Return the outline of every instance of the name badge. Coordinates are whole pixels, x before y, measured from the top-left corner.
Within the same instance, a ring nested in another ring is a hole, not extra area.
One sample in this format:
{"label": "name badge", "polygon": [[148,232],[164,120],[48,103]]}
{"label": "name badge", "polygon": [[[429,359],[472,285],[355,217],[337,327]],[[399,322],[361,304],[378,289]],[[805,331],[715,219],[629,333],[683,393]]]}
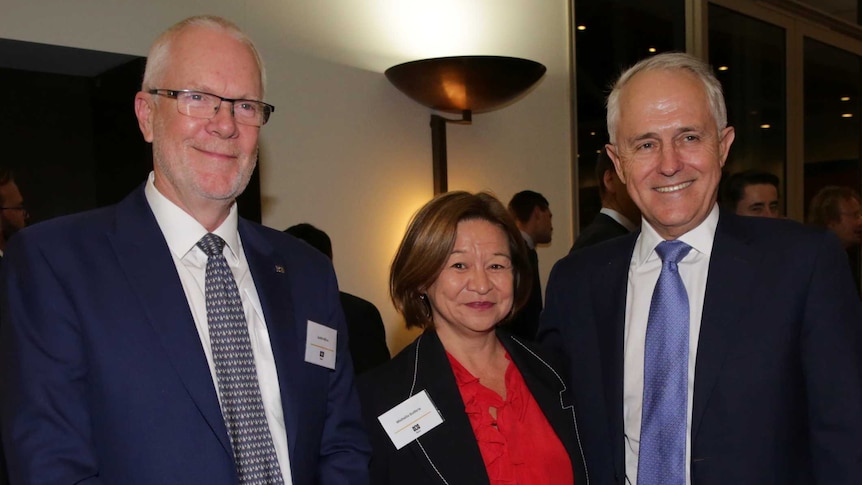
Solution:
{"label": "name badge", "polygon": [[322,366],[331,369],[335,370],[336,355],[337,331],[324,325],[308,320],[307,327],[307,337],[305,357],[306,362]]}
{"label": "name badge", "polygon": [[425,390],[409,398],[377,418],[395,446],[399,450],[411,442],[443,423],[443,418],[428,396]]}

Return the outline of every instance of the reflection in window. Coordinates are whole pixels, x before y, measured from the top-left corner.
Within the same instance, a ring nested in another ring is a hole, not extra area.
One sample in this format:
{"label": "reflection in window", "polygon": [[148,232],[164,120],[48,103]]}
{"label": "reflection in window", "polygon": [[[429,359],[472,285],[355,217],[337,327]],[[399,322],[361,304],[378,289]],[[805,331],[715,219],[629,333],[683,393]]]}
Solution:
{"label": "reflection in window", "polygon": [[610,83],[625,69],[645,57],[657,53],[671,51],[685,51],[685,0],[673,0],[658,2],[644,2],[636,0],[575,0],[575,29],[578,134],[579,218],[581,227],[588,225],[601,207],[594,172],[597,152],[607,141],[605,100],[609,92]]}
{"label": "reflection in window", "polygon": [[[806,215],[812,197],[823,187],[829,185],[849,186],[858,193],[862,184],[862,173],[860,165],[860,122],[862,103],[860,88],[862,81],[862,62],[857,55],[811,39],[805,38],[804,44],[804,192]],[[849,251],[855,278],[859,285],[860,250],[857,246]]]}
{"label": "reflection in window", "polygon": [[709,60],[723,86],[728,112],[728,123],[736,129],[736,136],[724,172],[728,174],[754,169],[769,172],[779,177],[781,182],[780,201],[785,199],[786,147],[786,101],[785,32],[782,28],[710,3],[709,10]]}

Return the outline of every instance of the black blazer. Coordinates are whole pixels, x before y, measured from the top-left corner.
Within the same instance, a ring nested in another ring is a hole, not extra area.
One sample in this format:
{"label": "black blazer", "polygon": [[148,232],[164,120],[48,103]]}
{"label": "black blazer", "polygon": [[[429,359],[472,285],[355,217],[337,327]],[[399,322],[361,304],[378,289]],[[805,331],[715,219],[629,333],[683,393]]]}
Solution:
{"label": "black blazer", "polygon": [[[862,371],[860,339],[862,304],[854,290],[846,258],[834,235],[790,221],[738,216],[722,211],[717,226],[709,265],[696,360],[691,437],[691,481],[692,485],[862,484]],[[568,358],[575,407],[590,420],[581,420],[581,437],[593,484],[625,484],[623,413],[624,332],[628,273],[637,233],[573,253],[557,263],[550,277],[539,339]]]}
{"label": "black blazer", "polygon": [[386,342],[385,327],[378,309],[370,302],[361,298],[345,292],[340,292],[340,299],[347,325],[348,341],[355,374],[360,374],[370,369],[389,361],[390,355]]}
{"label": "black blazer", "polygon": [[[445,483],[452,485],[480,485],[489,483],[487,473],[453,373],[437,334],[432,330],[427,330],[389,363],[360,376],[359,389],[366,424],[370,434],[374,451],[371,466],[371,482],[375,485],[437,485]],[[503,330],[498,330],[497,335],[522,375],[530,391],[566,449],[571,460],[576,485],[586,484],[586,472],[578,435],[578,423],[574,410],[568,403],[565,384],[561,374],[550,365],[533,344],[527,343]],[[376,418],[383,413],[425,389],[444,419],[444,423],[397,451]]]}
{"label": "black blazer", "polygon": [[582,230],[570,251],[570,253],[599,243],[604,241],[625,235],[629,233],[627,228],[608,215],[600,212],[596,216],[592,222]]}

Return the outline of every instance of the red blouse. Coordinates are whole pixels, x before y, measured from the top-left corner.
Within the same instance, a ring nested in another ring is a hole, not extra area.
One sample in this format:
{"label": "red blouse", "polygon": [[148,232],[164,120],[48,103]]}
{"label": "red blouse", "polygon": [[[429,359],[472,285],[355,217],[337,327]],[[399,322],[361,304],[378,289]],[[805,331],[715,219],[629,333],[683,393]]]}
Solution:
{"label": "red blouse", "polygon": [[[507,353],[506,357],[510,362],[506,370],[505,379],[507,399],[503,400],[497,393],[486,387],[454,358],[446,352],[452,368],[490,480],[491,485],[554,485],[574,483],[571,461],[564,447],[531,394],[522,376]],[[496,407],[497,419],[493,418],[489,411],[490,407]]]}

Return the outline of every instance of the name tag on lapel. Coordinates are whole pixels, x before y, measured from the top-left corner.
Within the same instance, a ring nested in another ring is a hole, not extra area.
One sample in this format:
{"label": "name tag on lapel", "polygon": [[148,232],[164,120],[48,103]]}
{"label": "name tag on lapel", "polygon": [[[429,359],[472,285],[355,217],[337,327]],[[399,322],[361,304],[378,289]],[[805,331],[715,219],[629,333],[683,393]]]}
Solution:
{"label": "name tag on lapel", "polygon": [[425,390],[409,398],[377,418],[396,448],[400,449],[439,425],[444,421],[442,417]]}
{"label": "name tag on lapel", "polygon": [[306,362],[322,366],[334,370],[336,362],[336,354],[337,332],[336,330],[321,324],[308,320],[307,327],[307,337],[305,357]]}

